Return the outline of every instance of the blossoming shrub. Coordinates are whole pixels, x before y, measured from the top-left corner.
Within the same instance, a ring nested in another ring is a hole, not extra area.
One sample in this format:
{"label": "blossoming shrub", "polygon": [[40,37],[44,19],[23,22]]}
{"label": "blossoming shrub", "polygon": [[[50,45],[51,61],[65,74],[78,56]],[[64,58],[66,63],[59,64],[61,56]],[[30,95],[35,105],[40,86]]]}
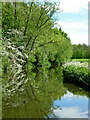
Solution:
{"label": "blossoming shrub", "polygon": [[[21,90],[22,92],[22,87],[20,86],[22,86],[27,82],[26,75],[24,72],[24,70],[22,68],[23,63],[25,62],[25,58],[27,58],[23,44],[22,42],[19,47],[19,45],[17,45],[17,43],[18,42],[14,41],[14,38],[16,35],[17,39],[19,39],[18,36],[19,38],[18,34],[21,34],[19,33],[17,34],[16,31],[13,31],[8,34],[12,35],[12,37],[9,38],[11,39],[6,38],[2,39],[2,47],[3,45],[2,49],[1,54],[0,54],[2,58],[2,98],[5,98],[3,97],[8,98],[5,96],[10,96],[14,94],[15,92],[19,90],[19,91]],[[15,32],[15,36],[13,38],[13,35],[11,34],[14,34]]]}

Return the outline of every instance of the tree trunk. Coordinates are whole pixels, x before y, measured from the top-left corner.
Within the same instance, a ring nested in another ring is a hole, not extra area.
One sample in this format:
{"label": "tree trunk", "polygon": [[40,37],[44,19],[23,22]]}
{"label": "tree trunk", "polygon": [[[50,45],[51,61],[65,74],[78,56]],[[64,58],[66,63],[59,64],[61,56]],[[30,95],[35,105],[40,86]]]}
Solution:
{"label": "tree trunk", "polygon": [[26,34],[27,29],[30,16],[31,10],[33,3],[34,2],[31,2],[29,14],[27,20],[24,32],[24,37]]}
{"label": "tree trunk", "polygon": [[16,29],[16,18],[17,20],[16,11],[16,1],[15,4],[15,9],[14,20],[14,29]]}

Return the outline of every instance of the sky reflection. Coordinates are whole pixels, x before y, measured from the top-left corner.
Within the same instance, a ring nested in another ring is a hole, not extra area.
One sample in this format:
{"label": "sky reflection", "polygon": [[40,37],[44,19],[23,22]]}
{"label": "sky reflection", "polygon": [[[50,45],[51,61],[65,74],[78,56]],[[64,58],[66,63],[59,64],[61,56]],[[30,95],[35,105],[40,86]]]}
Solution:
{"label": "sky reflection", "polygon": [[68,91],[67,94],[64,95],[61,99],[62,100],[58,100],[54,102],[53,106],[57,106],[60,107],[54,110],[53,111],[54,115],[58,118],[88,118],[88,98],[86,96],[74,95]]}

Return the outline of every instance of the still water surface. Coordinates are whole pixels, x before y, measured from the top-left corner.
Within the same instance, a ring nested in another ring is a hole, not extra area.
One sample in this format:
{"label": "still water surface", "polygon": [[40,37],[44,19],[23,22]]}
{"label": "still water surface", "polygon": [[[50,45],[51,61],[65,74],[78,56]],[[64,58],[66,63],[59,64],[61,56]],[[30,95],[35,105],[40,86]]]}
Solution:
{"label": "still water surface", "polygon": [[29,78],[27,82],[25,84],[18,88],[18,91],[10,96],[6,95],[7,96],[4,100],[3,98],[3,118],[88,118],[88,101],[90,97],[90,92],[88,92],[73,84],[63,83],[62,78],[62,71],[57,68],[58,69],[42,70],[42,69],[37,72],[31,72],[27,74],[28,78]]}

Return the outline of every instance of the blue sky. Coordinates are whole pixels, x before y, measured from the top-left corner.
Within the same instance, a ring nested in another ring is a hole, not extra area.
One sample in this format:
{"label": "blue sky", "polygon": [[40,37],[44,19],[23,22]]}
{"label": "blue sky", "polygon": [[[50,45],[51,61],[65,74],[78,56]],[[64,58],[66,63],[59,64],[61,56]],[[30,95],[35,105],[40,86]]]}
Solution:
{"label": "blue sky", "polygon": [[57,26],[62,28],[62,30],[63,30],[69,35],[67,36],[71,38],[71,43],[74,44],[84,44],[82,43],[88,44],[88,4],[89,0],[57,0],[54,2],[60,2],[59,8],[61,9],[61,12],[59,12],[54,15],[57,19],[56,23],[58,24]]}
{"label": "blue sky", "polygon": [[62,100],[58,100],[54,101],[54,105],[56,106],[60,106],[61,107],[54,110],[53,111],[56,116],[56,117],[61,118],[88,118],[88,98],[85,96],[77,95],[73,95],[73,93],[71,93],[68,91],[67,90],[67,94],[64,95],[61,99]]}

